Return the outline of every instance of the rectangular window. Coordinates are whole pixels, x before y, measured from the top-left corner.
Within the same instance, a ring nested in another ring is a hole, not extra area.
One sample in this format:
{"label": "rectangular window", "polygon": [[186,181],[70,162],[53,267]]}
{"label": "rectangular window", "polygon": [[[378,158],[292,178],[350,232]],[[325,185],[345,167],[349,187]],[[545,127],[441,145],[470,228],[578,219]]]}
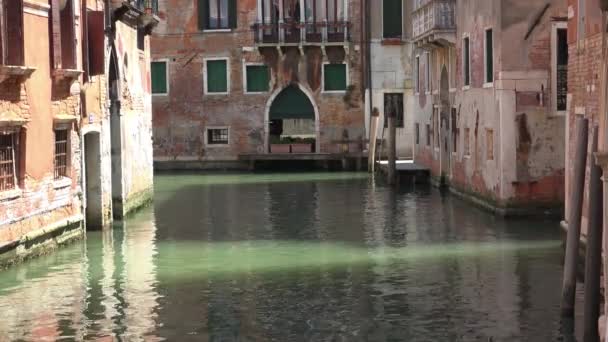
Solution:
{"label": "rectangular window", "polygon": [[12,190],[16,188],[17,180],[17,173],[16,171],[17,163],[16,159],[18,155],[16,148],[17,134],[13,132],[8,133],[0,132],[0,191]]}
{"label": "rectangular window", "polygon": [[415,65],[415,87],[416,93],[419,93],[420,91],[420,56],[416,56]]}
{"label": "rectangular window", "polygon": [[556,93],[556,111],[566,111],[567,107],[568,79],[568,63],[569,57],[568,53],[567,30],[566,28],[560,28],[556,30],[556,40],[555,52],[556,56],[555,75],[556,79],[555,84],[556,90],[555,95]]}
{"label": "rectangular window", "polygon": [[66,0],[63,8],[52,8],[52,17],[53,37],[57,37],[59,41],[53,43],[53,47],[54,65],[56,69],[77,69],[76,56],[76,42],[75,29],[74,8],[74,4],[73,0]]}
{"label": "rectangular window", "polygon": [[493,151],[494,143],[494,139],[493,130],[491,129],[486,129],[486,144],[487,156],[487,160],[494,160],[494,149]]}
{"label": "rectangular window", "polygon": [[330,92],[333,91],[346,91],[347,87],[347,69],[346,64],[324,64],[324,91]]}
{"label": "rectangular window", "polygon": [[485,83],[492,83],[494,75],[493,58],[493,29],[489,29],[485,31]]}
{"label": "rectangular window", "polygon": [[207,144],[210,145],[225,145],[229,144],[229,129],[227,128],[215,128],[213,129],[208,129],[207,132]]}
{"label": "rectangular window", "polygon": [[252,93],[267,92],[269,89],[270,78],[270,74],[268,66],[264,65],[246,65],[246,92]]}
{"label": "rectangular window", "polygon": [[168,80],[167,61],[155,61],[151,63],[151,76],[152,90],[152,94],[159,95],[164,95],[168,93]]}
{"label": "rectangular window", "polygon": [[431,143],[431,133],[432,135],[430,124],[426,124],[426,145],[430,147]]}
{"label": "rectangular window", "polygon": [[464,86],[470,86],[470,41],[469,37],[467,37],[463,39],[463,76]]}
{"label": "rectangular window", "polygon": [[416,123],[415,126],[415,144],[418,145],[420,144],[420,127],[419,123]]}
{"label": "rectangular window", "polygon": [[54,177],[56,180],[61,178],[68,177],[68,157],[69,153],[68,136],[68,129],[62,129],[60,130],[55,130],[55,142],[54,165]]}
{"label": "rectangular window", "polygon": [[470,156],[470,142],[469,137],[470,133],[470,129],[468,127],[464,129],[464,152],[465,156]]}
{"label": "rectangular window", "polygon": [[403,14],[402,5],[402,0],[383,0],[383,38],[402,38],[403,24],[402,16]]}
{"label": "rectangular window", "polygon": [[439,108],[435,107],[434,109],[433,107],[433,134],[434,146],[438,149],[440,145],[439,132],[439,124],[440,120],[439,113]]}
{"label": "rectangular window", "polygon": [[237,27],[237,0],[198,0],[198,21],[200,30],[214,30],[233,29]]}
{"label": "rectangular window", "polygon": [[432,88],[431,85],[431,55],[427,51],[426,56],[425,74],[426,90],[428,92],[430,92]]}
{"label": "rectangular window", "polygon": [[[404,128],[404,117],[403,94],[399,93],[394,93],[388,94],[388,93],[384,95],[384,106],[385,118],[391,117],[391,115],[395,117],[396,121],[396,128]],[[388,120],[384,120],[385,127],[388,127]]]}
{"label": "rectangular window", "polygon": [[207,60],[206,63],[207,72],[206,83],[206,93],[211,94],[215,93],[220,94],[224,94],[228,93],[228,65],[227,60]]}
{"label": "rectangular window", "polygon": [[6,1],[0,2],[3,7],[0,18],[0,64],[22,66],[24,65],[24,44],[23,9],[23,0],[14,0]]}

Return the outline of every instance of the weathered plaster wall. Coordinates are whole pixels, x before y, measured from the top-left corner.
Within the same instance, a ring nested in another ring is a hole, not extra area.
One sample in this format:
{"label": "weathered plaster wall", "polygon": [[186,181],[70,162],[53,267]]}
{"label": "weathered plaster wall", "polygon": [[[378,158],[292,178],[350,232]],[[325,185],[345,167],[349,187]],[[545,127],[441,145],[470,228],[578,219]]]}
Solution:
{"label": "weathered plaster wall", "polygon": [[[546,1],[482,1],[457,1],[456,60],[450,65],[446,48],[432,50],[432,94],[420,95],[417,110],[417,120],[420,124],[420,145],[416,150],[416,159],[430,167],[437,178],[440,174],[441,150],[426,147],[426,124],[430,123],[433,131],[442,124],[433,121],[431,105],[440,103],[441,92],[436,90],[440,85],[440,69],[444,63],[450,72],[450,102],[456,111],[456,122],[448,126],[452,134],[457,134],[455,153],[450,152],[449,183],[457,190],[477,197],[494,207],[510,207],[521,208],[533,205],[554,207],[563,202],[565,120],[552,110],[551,95],[551,32],[555,19],[565,17],[567,8],[556,0],[543,12]],[[487,28],[492,28],[494,44],[494,83],[485,84],[484,37]],[[470,86],[464,86],[462,52],[462,37],[470,38],[471,78]],[[421,58],[421,89],[424,89],[424,59]],[[470,154],[464,153],[467,138]],[[518,48],[512,48],[516,41]],[[469,136],[465,136],[468,127]]]}
{"label": "weathered plaster wall", "polygon": [[150,68],[150,38],[146,36],[143,51],[137,48],[137,29],[119,21],[116,25],[116,34],[114,42],[118,63],[121,107],[122,167],[122,185],[124,199],[123,210],[125,214],[134,208],[151,199],[153,182],[152,137],[152,114]]}
{"label": "weathered plaster wall", "polygon": [[[169,79],[169,95],[153,97],[154,157],[156,161],[179,160],[237,160],[239,153],[264,153],[266,111],[271,97],[289,84],[299,84],[311,97],[320,114],[319,122],[320,148],[322,152],[338,152],[340,147],[336,142],[347,135],[349,139],[365,139],[365,134],[362,98],[359,87],[361,75],[361,58],[355,47],[359,45],[360,29],[356,20],[352,21],[351,37],[353,41],[345,55],[343,48],[327,47],[325,57],[319,47],[306,47],[302,56],[297,47],[284,48],[281,56],[275,48],[255,49],[250,26],[255,22],[257,14],[257,1],[251,0],[238,2],[238,28],[230,32],[198,32],[196,2],[181,0],[159,1],[160,16],[165,22],[158,27],[152,37],[153,59],[168,59]],[[229,58],[229,95],[209,95],[204,93],[204,59],[219,57]],[[350,84],[355,85],[353,89],[343,94],[330,94],[321,92],[321,73],[323,61],[347,61]],[[262,62],[268,65],[271,71],[270,91],[263,94],[245,94],[243,84],[244,62]],[[230,127],[230,142],[228,146],[205,146],[204,135],[207,127]],[[359,18],[359,1],[351,0],[348,7],[351,18]]]}
{"label": "weathered plaster wall", "polygon": [[[54,180],[54,120],[57,115],[73,116],[76,122],[80,104],[78,83],[71,85],[64,82],[58,82],[51,76],[50,55],[39,51],[50,51],[49,18],[44,10],[24,12],[25,66],[37,68],[33,75],[22,84],[14,83],[5,83],[1,85],[4,91],[0,92],[0,107],[5,115],[7,109],[28,120],[21,130],[20,168],[18,189],[0,194],[0,245],[21,240],[24,236],[48,227],[74,224],[79,227],[81,219],[81,210],[80,167],[81,163],[80,138],[73,124],[70,136],[71,159],[69,161],[68,179]],[[16,259],[34,252],[35,247],[46,243],[34,243],[18,247]],[[78,228],[69,237],[79,236],[82,232],[82,228]]]}

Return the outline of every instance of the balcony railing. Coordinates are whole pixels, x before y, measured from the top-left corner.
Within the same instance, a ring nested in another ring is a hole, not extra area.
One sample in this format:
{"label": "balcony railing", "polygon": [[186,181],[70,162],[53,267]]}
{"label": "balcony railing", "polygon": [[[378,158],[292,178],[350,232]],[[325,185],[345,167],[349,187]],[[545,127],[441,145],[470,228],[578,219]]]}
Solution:
{"label": "balcony railing", "polygon": [[327,43],[342,44],[350,41],[350,23],[346,21],[339,21],[337,22],[315,22],[295,22],[273,23],[257,23],[252,26],[255,43],[259,45],[302,44],[320,44]]}
{"label": "balcony railing", "polygon": [[413,36],[415,40],[420,39],[430,34],[438,32],[451,32],[455,33],[456,28],[455,21],[455,0],[417,0],[415,3],[415,7],[413,13]]}
{"label": "balcony railing", "polygon": [[158,13],[158,0],[136,0],[136,7],[142,11],[142,12],[157,15]]}

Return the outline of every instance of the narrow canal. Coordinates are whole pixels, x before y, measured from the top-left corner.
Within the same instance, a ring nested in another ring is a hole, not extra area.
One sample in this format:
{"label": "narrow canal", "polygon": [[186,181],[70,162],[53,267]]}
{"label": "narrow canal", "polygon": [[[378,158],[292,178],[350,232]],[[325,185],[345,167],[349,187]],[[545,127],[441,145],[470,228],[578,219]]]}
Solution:
{"label": "narrow canal", "polygon": [[89,232],[86,240],[51,254],[0,273],[0,340],[65,340],[283,341],[571,341],[573,337],[564,335],[559,316],[562,250],[556,222],[532,221],[505,222],[430,188],[392,190],[362,174],[328,173],[324,174],[256,175],[157,176],[155,204],[106,232]]}

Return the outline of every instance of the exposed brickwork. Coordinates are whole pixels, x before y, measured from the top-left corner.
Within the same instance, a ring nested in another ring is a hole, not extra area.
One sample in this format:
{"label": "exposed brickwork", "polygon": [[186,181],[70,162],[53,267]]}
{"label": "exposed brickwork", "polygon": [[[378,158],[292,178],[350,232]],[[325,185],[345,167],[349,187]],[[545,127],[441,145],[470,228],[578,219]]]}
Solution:
{"label": "exposed brickwork", "polygon": [[[326,47],[325,52],[318,46],[305,46],[300,50],[297,46],[283,47],[281,53],[274,47],[254,48],[253,32],[251,28],[257,18],[257,0],[238,1],[238,15],[237,28],[229,32],[202,32],[198,30],[196,2],[188,0],[168,0],[159,2],[160,16],[166,20],[155,32],[152,38],[153,59],[168,59],[169,79],[169,95],[153,97],[154,156],[156,160],[234,160],[242,153],[263,153],[266,136],[265,119],[270,99],[291,83],[300,85],[311,98],[319,113],[319,143],[321,152],[339,152],[341,147],[338,141],[365,139],[364,114],[360,89],[361,67],[360,53],[354,50],[359,45],[360,29],[358,22],[360,5],[358,0],[349,2],[348,8],[351,21],[351,41],[345,47]],[[204,93],[204,60],[208,58],[229,58],[229,95],[209,95]],[[322,70],[324,62],[342,62],[347,62],[349,85],[355,85],[345,93],[337,94],[322,93]],[[244,88],[244,63],[255,63],[267,64],[271,71],[271,83],[269,92],[261,94],[246,94]],[[204,140],[205,130],[209,127],[230,127],[230,144],[226,146],[207,146]]]}

